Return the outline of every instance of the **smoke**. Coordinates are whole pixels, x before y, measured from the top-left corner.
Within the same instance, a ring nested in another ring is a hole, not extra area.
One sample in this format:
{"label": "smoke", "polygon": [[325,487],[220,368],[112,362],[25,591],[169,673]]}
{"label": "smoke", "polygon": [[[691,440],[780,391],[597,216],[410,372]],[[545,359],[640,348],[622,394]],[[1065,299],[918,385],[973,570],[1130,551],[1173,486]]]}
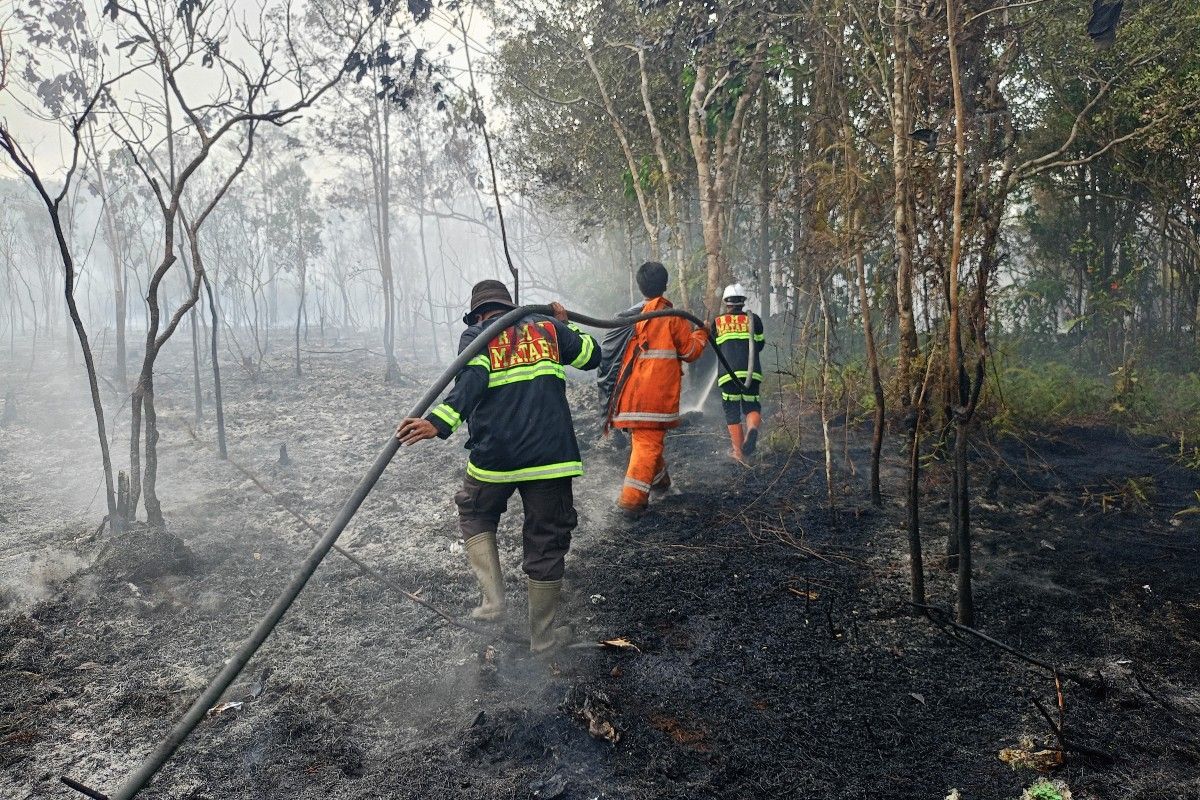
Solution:
{"label": "smoke", "polygon": [[0,568],[3,572],[0,578],[0,608],[7,610],[23,610],[50,597],[60,584],[87,566],[87,562],[76,553],[61,549],[50,549],[39,553],[24,553],[6,560]]}

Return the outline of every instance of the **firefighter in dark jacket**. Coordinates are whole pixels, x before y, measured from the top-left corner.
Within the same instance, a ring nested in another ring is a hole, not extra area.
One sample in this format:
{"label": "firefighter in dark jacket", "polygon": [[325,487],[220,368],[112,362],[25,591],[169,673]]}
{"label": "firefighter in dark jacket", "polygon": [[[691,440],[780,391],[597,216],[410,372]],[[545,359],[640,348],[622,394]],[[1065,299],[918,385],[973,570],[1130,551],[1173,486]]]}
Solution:
{"label": "firefighter in dark jacket", "polygon": [[761,424],[760,386],[763,378],[760,355],[765,345],[765,335],[761,318],[745,309],[746,293],[740,284],[735,283],[727,287],[723,294],[725,313],[716,317],[712,323],[711,334],[721,353],[733,368],[734,373],[743,386],[740,390],[727,373],[721,372],[718,383],[732,447],[730,455],[739,462],[754,454]]}
{"label": "firefighter in dark jacket", "polygon": [[[469,560],[481,586],[482,602],[470,615],[481,621],[502,621],[506,612],[503,577],[496,540],[496,528],[512,494],[519,491],[524,505],[523,568],[527,576],[531,649],[535,654],[549,651],[569,639],[569,628],[553,628],[564,572],[564,560],[577,519],[572,492],[572,480],[583,472],[565,387],[565,365],[590,371],[598,365],[601,352],[594,339],[567,321],[566,310],[555,302],[553,318],[530,314],[502,332],[459,373],[451,393],[423,419],[407,418],[397,427],[397,436],[405,446],[434,437],[446,439],[466,420],[470,435],[465,447],[470,451],[463,487],[455,496],[460,526]],[[487,327],[489,320],[514,308],[507,286],[497,280],[484,280],[473,287],[469,312],[463,319],[469,326],[460,339],[459,353]]]}

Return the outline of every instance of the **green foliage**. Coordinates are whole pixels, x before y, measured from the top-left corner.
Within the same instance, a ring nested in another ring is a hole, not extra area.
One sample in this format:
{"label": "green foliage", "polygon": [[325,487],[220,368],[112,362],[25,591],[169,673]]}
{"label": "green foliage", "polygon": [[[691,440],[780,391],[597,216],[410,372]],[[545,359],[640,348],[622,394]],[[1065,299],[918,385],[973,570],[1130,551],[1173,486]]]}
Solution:
{"label": "green foliage", "polygon": [[1111,480],[1099,487],[1086,487],[1081,494],[1081,501],[1084,507],[1091,505],[1099,506],[1102,513],[1111,512],[1141,514],[1147,512],[1158,490],[1153,476],[1136,476],[1117,481]]}
{"label": "green foliage", "polygon": [[1059,790],[1051,783],[1043,779],[1038,779],[1040,780],[1027,790],[1027,794],[1030,800],[1063,800],[1063,796]]}
{"label": "green foliage", "polygon": [[1074,368],[1061,363],[1049,362],[1024,366],[1002,366],[998,368],[999,386],[991,394],[996,406],[992,416],[992,426],[1002,430],[1020,430],[1094,420],[1105,414],[1111,392],[1105,381],[1084,375]]}
{"label": "green foliage", "polygon": [[[662,174],[658,169],[653,159],[648,155],[643,157],[638,165],[637,184],[645,192],[652,192],[661,181]],[[635,199],[636,193],[632,175],[628,168],[621,173],[624,197],[630,200]]]}
{"label": "green foliage", "polygon": [[1178,437],[1182,441],[1196,441],[1200,434],[1200,373],[1178,374],[1152,368],[1139,368],[1131,363],[1122,366],[1112,373],[1113,389],[1109,410],[1114,423],[1137,433]]}
{"label": "green foliage", "polygon": [[[869,417],[874,410],[875,400],[866,363],[863,358],[853,358],[842,364],[830,364],[828,392],[830,416],[834,416],[845,412],[849,394],[851,422],[857,422]],[[775,376],[767,375],[764,391],[782,390],[789,395],[802,396],[805,402],[816,404],[820,398],[822,371],[819,355],[811,355],[806,361],[799,358],[787,368],[786,373],[774,380]]]}
{"label": "green foliage", "polygon": [[1021,366],[1008,363],[1009,355],[1000,355],[995,371],[996,379],[989,382],[988,407],[993,428],[999,431],[1018,431],[1072,424],[1095,423],[1113,425],[1141,434],[1167,436],[1180,440],[1180,458],[1191,455],[1185,444],[1191,441],[1198,466],[1200,461],[1200,420],[1200,373],[1177,374],[1156,368],[1138,368],[1130,363],[1107,375],[1095,375],[1059,361],[1027,361]]}
{"label": "green foliage", "polygon": [[1194,490],[1194,496],[1196,500],[1196,504],[1185,508],[1179,511],[1174,514],[1175,517],[1187,516],[1200,514],[1200,490]]}

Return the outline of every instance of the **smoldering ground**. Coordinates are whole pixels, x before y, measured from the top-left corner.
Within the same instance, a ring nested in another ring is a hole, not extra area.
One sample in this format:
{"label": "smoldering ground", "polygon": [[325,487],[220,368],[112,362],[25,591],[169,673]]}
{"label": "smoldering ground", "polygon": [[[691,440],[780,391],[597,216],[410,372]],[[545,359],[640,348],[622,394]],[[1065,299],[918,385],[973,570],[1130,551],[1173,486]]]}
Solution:
{"label": "smoldering ground", "polygon": [[[969,798],[1016,797],[1037,773],[1001,762],[1001,751],[1033,752],[1057,746],[1031,699],[1056,702],[1053,675],[909,614],[899,516],[899,461],[887,462],[890,505],[879,511],[857,505],[858,479],[843,471],[845,505],[826,510],[817,454],[803,447],[766,455],[753,471],[723,461],[721,427],[710,413],[672,435],[669,451],[679,491],[633,527],[614,527],[605,513],[623,473],[625,453],[590,446],[599,426],[591,387],[571,386],[589,473],[577,485],[580,523],[569,561],[566,613],[588,641],[621,636],[637,647],[571,651],[548,665],[521,658],[517,647],[459,630],[388,591],[333,553],[242,677],[144,794],[149,798],[598,797],[944,797],[953,787]],[[192,556],[185,569],[134,578],[105,557],[107,533],[96,534],[95,474],[86,465],[88,417],[65,392],[49,391],[45,416],[38,416],[37,392],[65,378],[46,374],[20,385],[21,420],[4,430],[5,575],[21,575],[31,553],[55,549],[86,566],[43,576],[44,596],[11,600],[0,626],[0,794],[19,798],[66,797],[59,774],[111,789],[141,759],[241,640],[311,546],[311,534],[249,481],[187,435],[192,402],[186,380],[163,390],[162,486],[171,530]],[[1113,764],[1071,753],[1058,771],[1082,797],[1181,797],[1196,790],[1197,588],[1200,536],[1191,520],[1173,526],[1173,512],[1187,502],[1192,479],[1149,443],[1107,432],[1070,431],[1036,449],[1005,449],[980,512],[979,613],[993,636],[1070,671],[1102,677],[1102,688],[1063,684],[1067,734],[1117,758]],[[361,380],[378,367],[368,352],[311,361],[305,381],[288,378],[285,357],[261,380],[229,376],[230,454],[315,522],[329,518],[419,389]],[[402,450],[341,542],[344,547],[441,607],[459,614],[476,595],[459,548],[452,502],[464,458],[458,440]],[[1158,477],[1153,509],[1145,516],[1105,512],[1083,501],[1087,489],[1153,470]],[[520,627],[519,500],[515,497],[499,534],[506,579]],[[949,578],[931,568],[931,598],[951,597]],[[929,546],[936,549],[938,509],[931,505]],[[196,435],[211,443],[210,421]],[[855,436],[849,455],[864,460]]]}

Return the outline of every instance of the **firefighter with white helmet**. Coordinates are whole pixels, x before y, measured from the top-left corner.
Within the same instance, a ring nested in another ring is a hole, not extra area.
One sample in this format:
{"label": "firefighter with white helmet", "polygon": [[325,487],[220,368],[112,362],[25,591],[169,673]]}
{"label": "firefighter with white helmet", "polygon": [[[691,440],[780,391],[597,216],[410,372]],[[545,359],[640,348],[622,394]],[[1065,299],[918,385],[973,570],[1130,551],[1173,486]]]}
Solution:
{"label": "firefighter with white helmet", "polygon": [[722,373],[717,380],[732,446],[730,455],[740,463],[755,452],[761,421],[760,385],[763,379],[760,356],[765,344],[764,326],[760,317],[745,309],[747,293],[740,283],[733,283],[725,288],[722,296],[726,311],[713,320],[711,332],[717,348],[734,369],[734,373],[743,386],[738,388],[729,374]]}

